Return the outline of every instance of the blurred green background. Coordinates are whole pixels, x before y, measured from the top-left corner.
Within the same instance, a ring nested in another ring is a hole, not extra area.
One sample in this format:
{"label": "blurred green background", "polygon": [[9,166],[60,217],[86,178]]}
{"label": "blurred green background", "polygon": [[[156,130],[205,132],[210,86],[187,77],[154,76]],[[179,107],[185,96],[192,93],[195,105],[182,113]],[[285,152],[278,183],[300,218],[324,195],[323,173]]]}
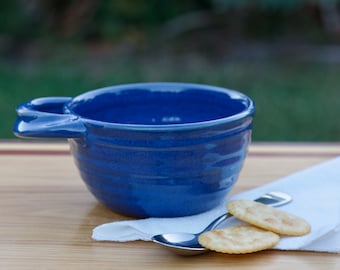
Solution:
{"label": "blurred green background", "polygon": [[334,0],[237,0],[194,0],[180,1],[104,0],[100,1],[90,0],[1,0],[0,8],[0,139],[13,138],[12,127],[16,117],[15,108],[21,102],[41,96],[74,96],[89,90],[115,84],[151,81],[173,81],[211,84],[239,90],[250,96],[257,105],[253,136],[253,141],[340,141],[340,45],[340,1]]}

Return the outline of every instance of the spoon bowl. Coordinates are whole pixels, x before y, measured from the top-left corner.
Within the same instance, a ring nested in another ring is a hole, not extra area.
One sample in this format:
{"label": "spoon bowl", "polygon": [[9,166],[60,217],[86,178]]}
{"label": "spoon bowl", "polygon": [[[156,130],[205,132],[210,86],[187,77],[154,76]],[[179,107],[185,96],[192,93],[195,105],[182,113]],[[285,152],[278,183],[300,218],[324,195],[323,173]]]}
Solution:
{"label": "spoon bowl", "polygon": [[[201,254],[209,251],[199,243],[198,240],[199,235],[207,231],[213,230],[220,224],[224,221],[233,215],[226,213],[213,220],[204,230],[196,234],[192,233],[185,233],[181,232],[160,234],[152,237],[152,241],[163,246],[167,248],[176,254],[189,256]],[[292,201],[292,197],[286,193],[280,192],[269,192],[254,200],[274,207],[278,207],[288,203]]]}

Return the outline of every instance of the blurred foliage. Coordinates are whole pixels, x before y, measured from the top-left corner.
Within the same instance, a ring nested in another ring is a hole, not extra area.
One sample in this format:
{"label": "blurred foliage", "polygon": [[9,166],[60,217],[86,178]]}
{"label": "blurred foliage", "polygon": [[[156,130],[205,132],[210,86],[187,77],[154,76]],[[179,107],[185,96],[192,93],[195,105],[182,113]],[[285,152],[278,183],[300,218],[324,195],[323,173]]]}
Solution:
{"label": "blurred foliage", "polygon": [[[196,16],[198,26],[225,25],[245,33],[268,35],[277,34],[282,35],[285,30],[289,31],[300,30],[308,31],[311,27],[324,31],[334,36],[338,36],[340,32],[340,20],[338,6],[340,1],[336,0],[204,0],[169,1],[150,0],[146,1],[134,0],[2,0],[0,4],[0,36],[9,36],[19,39],[42,37],[67,38],[82,40],[103,39],[118,39],[125,35],[134,36],[138,39],[142,36],[155,30],[168,22],[192,13],[205,13],[205,17]],[[185,23],[181,26],[185,27]]]}
{"label": "blurred foliage", "polygon": [[150,29],[158,25],[166,20],[184,12],[200,8],[208,8],[209,1],[200,0],[196,1],[191,0],[179,2],[175,1],[168,1],[150,0],[146,1],[126,0],[104,0],[100,1],[90,0],[33,0],[29,1],[17,0],[2,0],[0,7],[0,16],[1,20],[0,29],[0,33],[5,34],[11,34],[22,37],[28,34],[39,35],[60,35],[66,37],[90,38],[94,37],[107,38],[118,37],[126,31],[133,31],[136,29]]}
{"label": "blurred foliage", "polygon": [[131,0],[0,0],[0,111],[2,126],[0,137],[13,138],[11,129],[15,118],[15,106],[21,102],[41,96],[74,96],[88,90],[114,84],[149,81],[185,81],[217,85],[237,89],[251,96],[257,105],[253,140],[266,141],[340,141],[340,125],[332,120],[339,113],[340,99],[338,88],[340,67],[340,0],[189,0],[183,1]]}
{"label": "blurred foliage", "polygon": [[217,65],[213,63],[202,62],[182,61],[180,65],[173,63],[164,64],[163,60],[146,59],[142,62],[112,61],[97,71],[89,63],[85,64],[74,57],[67,59],[46,60],[34,66],[16,68],[15,72],[9,69],[8,64],[0,66],[0,111],[1,121],[0,138],[14,138],[12,128],[16,117],[15,106],[27,100],[45,96],[68,96],[73,97],[91,89],[131,82],[162,81],[194,82],[221,86],[239,90],[250,96],[255,101],[256,107],[253,137],[253,141],[339,141],[340,135],[340,127],[338,118],[340,105],[339,84],[340,65],[316,64],[298,64],[266,63],[230,62],[226,65]]}

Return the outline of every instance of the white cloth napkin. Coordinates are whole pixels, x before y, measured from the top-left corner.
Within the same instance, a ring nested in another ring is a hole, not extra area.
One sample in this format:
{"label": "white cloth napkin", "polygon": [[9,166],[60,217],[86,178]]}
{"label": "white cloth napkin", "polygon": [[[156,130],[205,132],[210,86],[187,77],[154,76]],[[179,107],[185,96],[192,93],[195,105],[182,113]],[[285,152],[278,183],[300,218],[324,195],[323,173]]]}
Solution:
{"label": "white cloth napkin", "polygon": [[[311,232],[307,235],[299,237],[283,237],[279,243],[275,246],[275,249],[284,250],[303,250],[340,253],[340,156],[324,163],[315,166],[260,187],[226,198],[226,200],[239,199],[255,199],[267,192],[274,191],[279,191],[288,193],[293,197],[293,201],[290,203],[281,207],[281,209],[302,217],[309,222],[312,228]],[[176,218],[149,218],[145,219],[120,221],[104,224],[97,227],[93,230],[92,238],[101,241],[117,241],[121,242],[128,241],[141,240],[150,241],[152,236],[156,234],[171,232],[190,232],[194,233],[199,232],[216,217],[226,211],[225,206],[225,202],[214,209],[198,215]],[[233,225],[240,223],[236,218],[232,218],[223,225],[226,226]]]}

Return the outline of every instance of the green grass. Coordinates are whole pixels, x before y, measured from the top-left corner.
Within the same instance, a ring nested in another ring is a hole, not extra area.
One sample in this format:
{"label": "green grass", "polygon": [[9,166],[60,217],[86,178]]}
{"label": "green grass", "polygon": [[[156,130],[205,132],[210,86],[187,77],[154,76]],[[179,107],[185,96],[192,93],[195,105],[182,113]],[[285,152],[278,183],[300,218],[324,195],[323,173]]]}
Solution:
{"label": "green grass", "polygon": [[187,61],[179,64],[174,61],[163,61],[159,59],[143,60],[136,60],[130,59],[118,62],[113,59],[97,62],[92,60],[88,61],[76,54],[65,58],[56,57],[25,64],[8,63],[4,61],[0,62],[0,107],[1,123],[0,138],[14,138],[12,127],[16,117],[15,108],[21,102],[38,97],[47,96],[74,96],[89,90],[114,84],[148,81],[182,81],[217,85],[239,90],[249,95],[256,102],[256,111],[253,135],[253,141],[340,141],[340,122],[339,118],[340,108],[340,65],[332,64],[308,63],[276,63],[235,62],[216,65],[206,61],[197,62],[193,64]]}

